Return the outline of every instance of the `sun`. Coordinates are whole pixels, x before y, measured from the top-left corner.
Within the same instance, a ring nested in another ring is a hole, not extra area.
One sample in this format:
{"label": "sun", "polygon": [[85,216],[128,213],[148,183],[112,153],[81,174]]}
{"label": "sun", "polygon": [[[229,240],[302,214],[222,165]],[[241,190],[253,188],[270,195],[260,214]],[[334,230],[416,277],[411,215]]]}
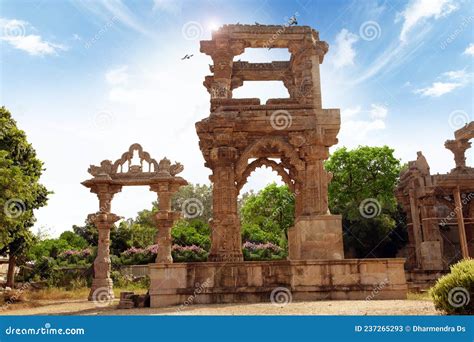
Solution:
{"label": "sun", "polygon": [[210,31],[214,31],[218,30],[218,29],[220,25],[216,22],[209,22],[208,25],[208,30]]}

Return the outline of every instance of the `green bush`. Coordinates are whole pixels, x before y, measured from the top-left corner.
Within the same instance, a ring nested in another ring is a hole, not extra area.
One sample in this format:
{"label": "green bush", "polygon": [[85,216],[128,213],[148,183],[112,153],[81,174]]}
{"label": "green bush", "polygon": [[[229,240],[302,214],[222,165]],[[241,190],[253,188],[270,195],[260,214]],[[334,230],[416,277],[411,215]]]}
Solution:
{"label": "green bush", "polygon": [[459,262],[451,267],[451,272],[448,274],[438,279],[437,283],[430,289],[430,294],[433,299],[436,309],[440,310],[447,314],[468,315],[474,315],[474,259],[468,259]]}
{"label": "green bush", "polygon": [[206,250],[209,250],[211,244],[210,237],[210,229],[208,224],[199,219],[193,219],[191,220],[180,220],[176,222],[172,230],[172,234],[173,244],[184,246],[190,246],[195,245],[200,247]]}
{"label": "green bush", "polygon": [[253,243],[248,241],[244,243],[242,251],[245,261],[263,261],[278,260],[282,260],[286,259],[287,255],[286,250],[272,243]]}
{"label": "green bush", "polygon": [[114,283],[114,287],[119,288],[125,288],[129,290],[148,289],[150,285],[150,278],[147,276],[140,278],[135,279],[132,277],[123,275],[118,271],[111,271],[111,277]]}

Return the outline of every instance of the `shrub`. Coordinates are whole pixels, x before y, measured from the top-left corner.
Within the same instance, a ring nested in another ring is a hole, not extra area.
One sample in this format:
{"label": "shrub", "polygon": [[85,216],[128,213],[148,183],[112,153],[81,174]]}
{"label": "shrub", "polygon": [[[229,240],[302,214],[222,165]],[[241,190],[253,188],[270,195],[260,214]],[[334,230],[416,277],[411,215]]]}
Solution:
{"label": "shrub", "polygon": [[434,302],[436,309],[444,312],[447,314],[474,314],[474,259],[468,259],[459,262],[451,267],[450,273],[438,279],[436,283],[430,290],[430,294]]}
{"label": "shrub", "polygon": [[73,265],[79,265],[83,266],[92,264],[94,257],[93,253],[91,249],[87,248],[82,250],[66,250],[60,253],[57,259],[60,265],[64,266]]}
{"label": "shrub", "polygon": [[5,290],[3,294],[5,304],[6,303],[11,303],[24,302],[25,300],[25,291],[21,290]]}
{"label": "shrub", "polygon": [[148,276],[143,277],[139,278],[134,278],[131,276],[124,275],[119,272],[121,271],[111,271],[111,277],[114,283],[114,287],[119,288],[125,288],[129,290],[144,289],[148,289],[150,285],[150,280]]}
{"label": "shrub", "polygon": [[140,248],[132,247],[128,249],[121,254],[120,260],[123,265],[141,265],[151,263],[155,261],[156,255],[156,251],[154,254],[152,248],[153,245],[146,248]]}
{"label": "shrub", "polygon": [[[137,248],[133,247],[128,249],[121,254],[120,260],[122,265],[141,265],[155,262],[156,257],[158,250],[158,245],[151,245],[145,248]],[[196,245],[186,246],[175,245],[172,246],[172,256],[174,262],[188,262],[207,261],[207,254],[206,250]]]}
{"label": "shrub", "polygon": [[173,244],[185,246],[190,246],[195,245],[200,247],[206,250],[209,250],[211,242],[210,239],[210,229],[208,224],[203,222],[199,219],[194,219],[190,220],[180,220],[176,222],[172,230],[172,234]]}
{"label": "shrub", "polygon": [[200,247],[195,245],[189,246],[185,246],[173,245],[172,250],[173,262],[193,262],[206,261],[208,254],[204,249]]}
{"label": "shrub", "polygon": [[249,261],[275,260],[281,260],[286,258],[286,253],[284,249],[272,243],[253,243],[248,241],[244,243],[243,248],[244,260]]}

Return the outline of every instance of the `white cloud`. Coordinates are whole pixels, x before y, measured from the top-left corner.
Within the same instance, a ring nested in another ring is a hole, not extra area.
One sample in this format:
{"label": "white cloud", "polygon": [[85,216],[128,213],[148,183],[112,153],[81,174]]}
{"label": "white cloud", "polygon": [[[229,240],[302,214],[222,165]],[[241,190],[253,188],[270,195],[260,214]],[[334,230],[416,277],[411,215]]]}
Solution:
{"label": "white cloud", "polygon": [[129,7],[120,0],[98,0],[94,1],[79,1],[75,3],[88,11],[102,18],[107,23],[118,21],[123,25],[135,31],[148,36],[153,36],[155,33],[148,28],[143,17],[141,18],[134,14],[130,7]]}
{"label": "white cloud", "polygon": [[16,49],[24,51],[33,56],[56,55],[59,50],[67,50],[65,46],[46,41],[38,34],[27,34],[27,31],[35,30],[28,22],[15,19],[0,18],[0,28],[1,32],[0,40],[7,43]]}
{"label": "white cloud", "polygon": [[334,55],[331,60],[335,67],[338,68],[346,66],[353,65],[356,52],[353,46],[358,40],[358,36],[350,32],[344,28],[337,34],[336,39],[336,43],[334,49]]}
{"label": "white cloud", "polygon": [[371,106],[370,115],[372,119],[385,119],[388,113],[388,109],[386,106],[378,104],[372,104]]}
{"label": "white cloud", "polygon": [[457,83],[447,82],[435,82],[430,86],[428,87],[415,90],[416,95],[417,94],[421,94],[423,96],[438,97],[451,92],[457,88],[459,88],[461,85]]}
{"label": "white cloud", "polygon": [[396,20],[403,20],[403,23],[400,35],[400,40],[404,42],[406,41],[409,34],[415,28],[420,26],[427,20],[433,17],[437,19],[445,16],[457,9],[458,7],[453,0],[411,0],[403,12],[399,13]]}
{"label": "white cloud", "polygon": [[173,14],[179,14],[182,10],[182,8],[183,4],[181,0],[154,0],[153,3],[153,11],[161,11]]}
{"label": "white cloud", "polygon": [[438,97],[449,93],[470,83],[472,75],[468,73],[463,69],[459,70],[446,72],[441,75],[442,81],[435,81],[432,85],[427,87],[414,90],[414,94],[420,94],[421,96]]}
{"label": "white cloud", "polygon": [[110,70],[106,72],[105,76],[107,83],[114,86],[126,84],[129,78],[128,71],[128,66],[124,65]]}
{"label": "white cloud", "polygon": [[474,56],[474,43],[472,43],[465,49],[464,54]]}
{"label": "white cloud", "polygon": [[378,104],[371,104],[371,110],[362,110],[361,106],[344,109],[341,113],[341,127],[340,140],[342,145],[357,145],[361,142],[366,139],[370,132],[384,130],[386,127],[385,120],[388,114],[388,109],[386,106]]}

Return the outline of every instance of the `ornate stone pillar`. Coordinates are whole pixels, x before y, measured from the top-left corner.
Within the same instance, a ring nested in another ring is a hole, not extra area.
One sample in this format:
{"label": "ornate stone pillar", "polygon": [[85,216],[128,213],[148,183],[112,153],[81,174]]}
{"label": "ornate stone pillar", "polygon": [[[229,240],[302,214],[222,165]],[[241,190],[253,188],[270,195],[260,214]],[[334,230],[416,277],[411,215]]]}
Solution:
{"label": "ornate stone pillar", "polygon": [[210,159],[211,159],[213,174],[210,179],[213,183],[213,218],[211,222],[211,248],[209,258],[210,261],[243,261],[243,256],[241,246],[241,236],[240,221],[237,214],[237,197],[238,193],[235,181],[234,163],[237,157],[237,150],[232,147],[216,147],[211,150]]}
{"label": "ornate stone pillar", "polygon": [[297,216],[295,220],[295,225],[289,231],[289,254],[290,260],[332,259],[343,259],[344,255],[342,235],[342,217],[339,215],[331,215],[328,209],[327,194],[328,186],[331,176],[324,168],[323,162],[327,157],[327,147],[316,144],[303,147],[305,165],[305,169],[301,171],[302,181],[299,187],[302,190],[300,199],[302,208],[296,208]]}
{"label": "ornate stone pillar", "polygon": [[313,145],[304,147],[306,168],[304,172],[304,184],[302,185],[303,205],[302,215],[324,215],[328,213],[328,204],[327,200],[328,192],[328,186],[331,176],[324,168],[324,160],[327,158],[324,146]]}
{"label": "ornate stone pillar", "polygon": [[415,244],[416,262],[417,267],[421,269],[421,263],[422,259],[421,254],[421,244],[423,240],[421,227],[420,220],[420,216],[417,202],[416,201],[414,189],[410,189],[409,192],[411,218],[413,225],[413,235]]}
{"label": "ornate stone pillar", "polygon": [[434,196],[428,195],[420,200],[421,206],[420,210],[421,216],[421,225],[423,240],[421,243],[422,269],[426,270],[443,270],[443,250],[442,239],[439,230],[439,224],[435,207],[436,201]]}
{"label": "ornate stone pillar", "polygon": [[234,56],[241,54],[245,51],[246,43],[240,40],[232,40],[220,38],[216,38],[215,40],[201,42],[201,51],[212,57],[214,66],[213,64],[214,75],[210,81],[210,87],[208,86],[211,95],[211,99],[219,99],[232,98],[232,76],[233,60]]}
{"label": "ornate stone pillar", "polygon": [[[289,50],[293,58],[292,69],[295,79],[295,85],[300,89],[299,94],[300,100],[304,103],[312,104],[316,108],[322,108],[322,102],[320,76],[320,63],[322,63],[323,58],[328,49],[327,43],[320,41],[312,42],[308,41],[304,44],[295,42],[289,44]],[[302,91],[309,88],[310,92]]]}
{"label": "ornate stone pillar", "polygon": [[449,140],[445,142],[445,147],[451,151],[454,155],[455,162],[456,166],[456,168],[466,168],[466,162],[465,151],[471,147],[471,143],[467,140],[463,139],[461,140]]}
{"label": "ornate stone pillar", "polygon": [[158,246],[157,252],[156,263],[173,263],[172,254],[172,243],[171,230],[176,219],[179,218],[179,213],[175,212],[171,210],[171,197],[179,188],[166,183],[163,183],[150,186],[151,191],[156,192],[158,197],[158,206],[159,210],[154,219],[157,229],[157,233],[155,242]]}
{"label": "ornate stone pillar", "polygon": [[89,215],[88,220],[96,226],[98,230],[98,240],[97,255],[94,264],[94,276],[89,296],[89,300],[96,300],[113,299],[114,297],[112,280],[110,276],[111,269],[110,252],[110,231],[113,224],[120,219],[120,217],[112,213],[100,211],[94,214]]}
{"label": "ornate stone pillar", "polygon": [[121,191],[121,185],[113,185],[107,181],[99,181],[91,187],[91,192],[96,193],[99,200],[99,211],[88,216],[88,220],[93,223],[98,230],[98,238],[97,255],[94,264],[94,276],[89,296],[89,300],[110,299],[114,299],[113,288],[113,283],[110,277],[111,266],[110,257],[110,230],[113,224],[121,218],[111,212],[111,202],[115,194]]}

